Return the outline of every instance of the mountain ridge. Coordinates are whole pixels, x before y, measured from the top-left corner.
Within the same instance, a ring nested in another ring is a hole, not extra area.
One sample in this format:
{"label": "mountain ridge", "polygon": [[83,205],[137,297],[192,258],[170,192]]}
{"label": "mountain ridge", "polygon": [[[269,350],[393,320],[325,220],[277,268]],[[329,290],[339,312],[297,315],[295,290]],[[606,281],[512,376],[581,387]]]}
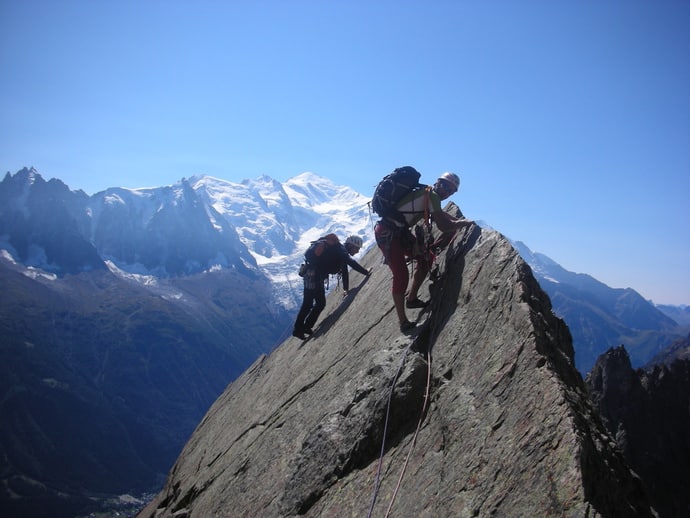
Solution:
{"label": "mountain ridge", "polygon": [[511,241],[532,268],[543,289],[549,294],[556,313],[568,322],[576,348],[576,363],[581,373],[585,374],[591,369],[600,355],[610,348],[625,343],[634,366],[639,367],[665,348],[675,339],[682,335],[682,329],[679,324],[659,308],[652,304],[631,288],[612,288],[586,274],[569,272],[553,260],[542,254],[532,252],[523,242]]}
{"label": "mountain ridge", "polygon": [[[117,275],[128,275],[132,280],[192,274],[219,268],[233,268],[246,274],[268,277],[273,287],[272,302],[289,311],[295,310],[301,302],[301,280],[297,273],[308,243],[332,231],[344,237],[354,232],[364,240],[363,252],[373,245],[372,227],[373,219],[368,207],[368,198],[308,171],[281,183],[267,176],[235,183],[205,175],[196,175],[170,186],[138,189],[109,188],[90,197],[80,191],[72,191],[56,178],[46,182],[35,169],[24,169],[13,176],[8,173],[0,186],[0,198],[14,213],[0,217],[0,245],[26,264],[59,273],[61,260],[67,272],[109,268]],[[533,269],[538,279],[551,298],[555,310],[572,327],[578,368],[584,375],[608,348],[625,343],[635,367],[643,365],[672,342],[686,333],[688,309],[665,306],[656,307],[632,289],[611,288],[586,274],[569,272],[545,255],[532,251],[521,241],[511,241]],[[18,214],[31,214],[38,211],[40,218],[23,220]]]}

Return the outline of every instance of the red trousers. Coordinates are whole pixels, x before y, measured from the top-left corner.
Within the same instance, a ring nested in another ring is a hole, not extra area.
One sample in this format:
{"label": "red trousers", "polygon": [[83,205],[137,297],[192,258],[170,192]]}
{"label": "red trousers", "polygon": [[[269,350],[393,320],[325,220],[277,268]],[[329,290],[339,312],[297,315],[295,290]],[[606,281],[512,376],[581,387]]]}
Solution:
{"label": "red trousers", "polygon": [[[382,252],[386,263],[393,273],[392,294],[404,294],[408,286],[409,278],[409,271],[407,265],[408,259],[416,258],[414,255],[414,238],[406,228],[402,229],[394,229],[380,222],[376,224],[374,231],[377,244]],[[422,256],[417,262],[417,269],[428,269],[427,263]]]}

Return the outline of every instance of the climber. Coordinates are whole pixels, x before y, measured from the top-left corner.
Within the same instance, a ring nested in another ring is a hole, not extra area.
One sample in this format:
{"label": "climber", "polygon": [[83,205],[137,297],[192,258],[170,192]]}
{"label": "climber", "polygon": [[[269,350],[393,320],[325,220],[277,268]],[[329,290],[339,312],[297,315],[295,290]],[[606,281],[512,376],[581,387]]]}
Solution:
{"label": "climber", "polygon": [[[376,241],[384,256],[384,260],[393,273],[392,295],[401,330],[404,334],[414,329],[417,325],[407,319],[405,308],[425,308],[429,301],[421,301],[418,297],[418,291],[430,267],[427,255],[420,247],[410,228],[424,218],[430,218],[442,233],[448,232],[472,225],[471,221],[453,217],[441,209],[441,202],[457,192],[460,184],[459,176],[451,172],[443,172],[433,186],[422,187],[412,191],[396,204],[396,211],[404,216],[404,224],[391,217],[383,217],[375,225]],[[407,266],[407,258],[415,260],[416,264],[410,288],[406,295],[409,272]]]}
{"label": "climber", "polygon": [[303,301],[295,322],[292,335],[303,340],[305,336],[313,334],[313,327],[325,306],[325,282],[330,274],[341,273],[345,298],[348,294],[349,288],[349,276],[348,265],[363,275],[369,276],[370,272],[352,258],[361,249],[363,242],[359,236],[352,235],[347,238],[343,246],[335,234],[329,234],[313,242],[305,254],[305,263],[301,271],[304,282],[304,290]]}

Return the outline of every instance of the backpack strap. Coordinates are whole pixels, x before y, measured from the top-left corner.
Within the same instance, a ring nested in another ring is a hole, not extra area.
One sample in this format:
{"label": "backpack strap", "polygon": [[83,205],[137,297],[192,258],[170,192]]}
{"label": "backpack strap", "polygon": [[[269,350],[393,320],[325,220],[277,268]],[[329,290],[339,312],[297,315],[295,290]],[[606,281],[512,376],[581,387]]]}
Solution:
{"label": "backpack strap", "polygon": [[424,220],[427,227],[431,226],[430,203],[430,198],[431,186],[427,186],[425,189],[424,198]]}

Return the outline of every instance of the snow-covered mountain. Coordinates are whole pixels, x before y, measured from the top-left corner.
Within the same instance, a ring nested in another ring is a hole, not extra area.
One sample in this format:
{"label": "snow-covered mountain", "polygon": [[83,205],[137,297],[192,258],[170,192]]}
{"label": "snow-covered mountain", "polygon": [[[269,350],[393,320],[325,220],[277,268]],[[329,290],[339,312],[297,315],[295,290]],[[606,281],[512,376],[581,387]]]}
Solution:
{"label": "snow-covered mountain", "polygon": [[[367,197],[307,171],[282,184],[267,176],[236,183],[207,176],[195,176],[170,186],[136,189],[113,187],[89,197],[81,191],[72,191],[59,180],[45,181],[35,169],[25,169],[14,175],[7,174],[0,186],[0,246],[17,262],[29,267],[57,274],[75,273],[108,267],[114,273],[151,284],[151,279],[163,279],[226,269],[267,277],[274,286],[274,302],[289,310],[297,305],[301,297],[301,285],[297,273],[303,254],[310,242],[327,233],[334,232],[344,240],[350,234],[360,235],[364,242],[364,251],[373,243]],[[65,239],[72,243],[64,247]]]}
{"label": "snow-covered mountain", "polygon": [[0,415],[2,472],[0,484],[13,489],[12,499],[0,497],[0,508],[19,494],[33,510],[38,487],[42,506],[57,516],[85,515],[100,509],[92,494],[141,494],[157,487],[203,414],[226,386],[257,359],[290,335],[297,301],[301,299],[302,283],[290,286],[307,243],[323,233],[360,234],[368,242],[366,201],[360,194],[307,173],[282,184],[266,177],[237,184],[207,177],[184,179],[171,186],[141,189],[112,188],[90,196],[55,179],[45,181],[37,171],[25,169],[0,181],[0,376],[2,381]]}
{"label": "snow-covered mountain", "polygon": [[336,185],[329,180],[312,173],[306,172],[292,178],[283,184],[265,175],[255,180],[246,180],[239,184],[207,176],[192,177],[189,181],[196,193],[213,212],[235,230],[244,246],[248,249],[258,267],[275,285],[277,302],[288,308],[294,307],[301,298],[301,281],[296,273],[310,242],[327,233],[335,232],[343,241],[348,235],[355,234],[363,238],[365,251],[372,243],[371,221],[367,205],[369,199],[348,187]]}
{"label": "snow-covered mountain", "polygon": [[[281,183],[267,176],[235,183],[208,176],[195,176],[170,186],[141,189],[109,188],[90,197],[81,191],[72,191],[59,180],[44,181],[37,171],[25,169],[13,176],[8,174],[0,184],[0,246],[19,264],[58,274],[109,268],[115,274],[160,290],[171,279],[229,269],[247,276],[264,278],[272,285],[274,306],[291,312],[301,301],[302,285],[296,271],[310,242],[333,231],[343,239],[352,233],[362,237],[365,250],[373,245],[373,221],[368,208],[369,198],[308,171]],[[601,352],[620,343],[633,344],[630,356],[637,367],[677,336],[676,323],[631,289],[613,289],[585,274],[569,272],[547,256],[531,251],[523,242],[512,241],[551,298],[555,312],[565,319],[574,335],[578,368],[586,373]]]}

